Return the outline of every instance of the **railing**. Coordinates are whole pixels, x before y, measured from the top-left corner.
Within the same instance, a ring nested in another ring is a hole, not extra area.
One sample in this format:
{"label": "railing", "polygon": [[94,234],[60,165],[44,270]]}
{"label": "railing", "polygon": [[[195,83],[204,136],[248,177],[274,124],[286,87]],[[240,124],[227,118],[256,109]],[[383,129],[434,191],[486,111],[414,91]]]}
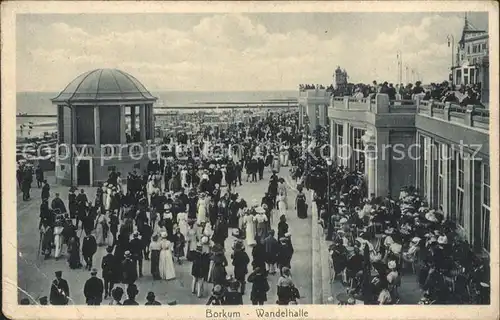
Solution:
{"label": "railing", "polygon": [[402,99],[398,100],[390,100],[390,106],[414,106],[416,105],[416,101],[412,100],[405,99]]}
{"label": "railing", "polygon": [[452,112],[460,113],[465,114],[467,110],[467,108],[456,104],[450,104],[449,111]]}
{"label": "railing", "polygon": [[476,107],[473,111],[473,116],[479,116],[487,118],[489,118],[490,114],[489,109],[477,108]]}

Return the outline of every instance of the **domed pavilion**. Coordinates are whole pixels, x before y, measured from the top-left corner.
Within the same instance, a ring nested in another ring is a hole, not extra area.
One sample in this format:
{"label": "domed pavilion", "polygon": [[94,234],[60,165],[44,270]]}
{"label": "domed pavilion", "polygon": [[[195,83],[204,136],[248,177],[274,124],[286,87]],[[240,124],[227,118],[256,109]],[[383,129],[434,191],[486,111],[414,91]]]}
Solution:
{"label": "domed pavilion", "polygon": [[84,73],[69,83],[59,95],[51,100],[53,104],[57,105],[58,125],[58,153],[56,165],[56,177],[59,182],[66,185],[95,185],[99,182],[107,180],[109,170],[115,169],[122,173],[123,179],[135,167],[145,169],[154,149],[154,122],[153,103],[157,100],[135,77],[122,71],[114,69],[98,69]]}

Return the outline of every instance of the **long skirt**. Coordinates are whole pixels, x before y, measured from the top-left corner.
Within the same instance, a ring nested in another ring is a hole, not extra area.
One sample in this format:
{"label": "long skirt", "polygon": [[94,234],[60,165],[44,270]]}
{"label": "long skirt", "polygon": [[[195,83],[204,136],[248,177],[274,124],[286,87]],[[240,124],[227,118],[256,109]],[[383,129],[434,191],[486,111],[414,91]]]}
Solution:
{"label": "long skirt", "polygon": [[304,219],[307,218],[307,204],[304,202],[299,202],[297,205],[297,214],[298,218]]}
{"label": "long skirt", "polygon": [[160,250],[152,250],[151,253],[151,273],[155,279],[156,278],[159,277],[159,266]]}
{"label": "long skirt", "polygon": [[166,280],[170,280],[175,278],[176,277],[172,254],[171,253],[169,249],[165,249],[160,251],[159,260],[159,273],[161,278]]}

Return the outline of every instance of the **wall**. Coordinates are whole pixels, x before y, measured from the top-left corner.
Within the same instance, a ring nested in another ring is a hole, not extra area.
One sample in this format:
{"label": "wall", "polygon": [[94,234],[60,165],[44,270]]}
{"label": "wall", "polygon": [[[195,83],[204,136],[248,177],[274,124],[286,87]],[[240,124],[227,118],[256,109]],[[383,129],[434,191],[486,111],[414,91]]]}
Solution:
{"label": "wall", "polygon": [[414,185],[416,180],[416,160],[413,159],[417,156],[417,150],[413,146],[416,142],[416,134],[415,129],[411,131],[391,131],[389,139],[392,147],[390,153],[390,191],[392,196],[397,196],[402,186],[409,185]]}

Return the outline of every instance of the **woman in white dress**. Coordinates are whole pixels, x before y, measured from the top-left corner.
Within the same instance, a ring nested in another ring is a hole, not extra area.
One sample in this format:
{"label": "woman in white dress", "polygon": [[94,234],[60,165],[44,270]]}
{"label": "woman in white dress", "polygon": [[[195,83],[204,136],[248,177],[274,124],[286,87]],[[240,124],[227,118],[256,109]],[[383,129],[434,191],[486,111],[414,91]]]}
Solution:
{"label": "woman in white dress", "polygon": [[286,217],[286,209],[287,211],[286,202],[286,195],[282,193],[281,192],[278,196],[278,207],[280,216],[285,215]]}
{"label": "woman in white dress", "polygon": [[251,213],[250,211],[247,211],[243,219],[244,222],[245,236],[246,241],[248,246],[253,246],[256,244],[255,235],[255,226],[254,217]]}
{"label": "woman in white dress", "polygon": [[285,182],[286,181],[282,178],[279,179],[278,190],[278,195],[283,195],[285,207],[285,210],[289,209],[288,208],[288,207],[287,188]]}
{"label": "woman in white dress", "polygon": [[190,220],[188,224],[187,235],[185,238],[187,242],[187,250],[186,257],[188,261],[192,261],[192,254],[195,250],[196,251],[198,240],[197,227],[196,229],[194,221]]}
{"label": "woman in white dress", "polygon": [[105,246],[112,245],[113,239],[109,226],[109,222],[106,216],[102,214],[100,214],[97,219],[96,221],[95,234],[96,241],[98,246]]}
{"label": "woman in white dress", "polygon": [[63,228],[61,220],[58,220],[55,225],[53,233],[54,235],[55,254],[55,258],[58,259],[61,255],[62,250],[63,238],[62,233],[64,228]]}
{"label": "woman in white dress", "polygon": [[106,188],[105,199],[105,209],[106,211],[110,210],[111,206],[112,195],[113,196],[114,196],[114,192],[108,185],[108,188]]}
{"label": "woman in white dress", "polygon": [[148,179],[147,185],[146,185],[148,201],[148,204],[151,204],[151,197],[153,193],[154,191],[155,193],[155,187],[154,176],[152,175],[150,175]]}
{"label": "woman in white dress", "polygon": [[202,194],[199,200],[198,199],[197,212],[197,224],[199,225],[207,221],[207,204],[204,193],[202,193]]}
{"label": "woman in white dress", "polygon": [[221,187],[225,187],[227,186],[226,183],[226,171],[227,173],[226,165],[222,165],[221,170],[222,174]]}
{"label": "woman in white dress", "polygon": [[160,242],[161,248],[159,260],[159,274],[161,279],[168,280],[174,279],[176,277],[172,253],[173,248],[173,244],[167,239],[167,233],[163,232],[161,235],[162,239]]}
{"label": "woman in white dress", "polygon": [[177,224],[179,228],[181,233],[184,237],[186,240],[187,236],[188,226],[187,219],[188,221],[187,213],[185,212],[179,212],[177,216]]}
{"label": "woman in white dress", "polygon": [[187,178],[188,171],[187,171],[185,166],[183,166],[181,172],[180,170],[181,185],[183,188],[187,188],[188,187]]}

